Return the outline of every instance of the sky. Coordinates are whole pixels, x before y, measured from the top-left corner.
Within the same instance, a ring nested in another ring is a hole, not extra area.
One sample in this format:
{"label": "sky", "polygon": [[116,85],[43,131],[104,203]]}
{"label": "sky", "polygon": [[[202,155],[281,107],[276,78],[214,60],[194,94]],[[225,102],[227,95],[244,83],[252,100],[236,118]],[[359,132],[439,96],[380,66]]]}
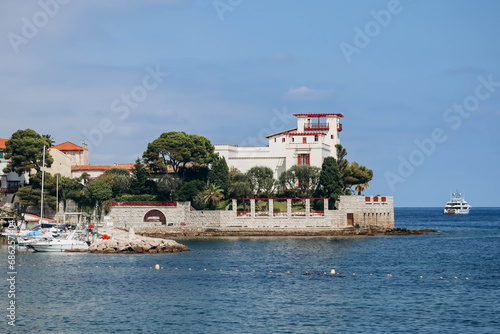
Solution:
{"label": "sky", "polygon": [[89,146],[91,164],[129,163],[142,156],[149,143],[167,131],[183,131],[204,136],[214,144],[266,145],[265,135],[296,127],[295,113],[344,113],[341,143],[348,151],[347,159],[366,166],[374,171],[374,177],[364,194],[394,196],[396,206],[443,207],[453,190],[459,189],[473,207],[500,206],[500,130],[500,46],[498,42],[500,2],[493,0],[426,1],[422,0],[318,1],[254,0],[144,0],[140,1],[54,0],[26,1],[7,0],[0,3],[0,138],[6,138],[19,129],[31,128],[41,134],[50,134],[58,144],[67,141],[81,145],[84,139]]}

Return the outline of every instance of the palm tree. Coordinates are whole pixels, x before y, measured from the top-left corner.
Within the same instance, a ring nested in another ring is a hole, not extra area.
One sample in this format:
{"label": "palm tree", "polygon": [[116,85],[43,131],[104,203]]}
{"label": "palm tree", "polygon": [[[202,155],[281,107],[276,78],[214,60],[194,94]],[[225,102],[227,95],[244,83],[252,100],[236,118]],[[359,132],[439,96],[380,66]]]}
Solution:
{"label": "palm tree", "polygon": [[216,206],[224,197],[224,192],[222,188],[221,187],[214,184],[212,184],[204,191],[200,192],[196,198],[196,200],[198,203],[206,205],[210,203],[213,205],[211,206]]}
{"label": "palm tree", "polygon": [[355,189],[358,193],[358,195],[361,195],[361,192],[364,190],[369,188],[369,184],[367,181],[366,183],[360,184],[357,185]]}
{"label": "palm tree", "polygon": [[42,138],[46,139],[47,145],[48,143],[48,147],[52,147],[55,143],[55,142],[50,134],[45,134],[41,136],[43,137]]}

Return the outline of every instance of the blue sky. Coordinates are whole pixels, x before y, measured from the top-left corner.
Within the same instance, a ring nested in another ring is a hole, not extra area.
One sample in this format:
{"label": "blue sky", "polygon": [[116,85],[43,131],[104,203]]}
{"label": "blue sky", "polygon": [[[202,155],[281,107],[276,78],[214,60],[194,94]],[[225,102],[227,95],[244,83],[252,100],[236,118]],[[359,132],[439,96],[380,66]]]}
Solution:
{"label": "blue sky", "polygon": [[396,206],[443,206],[454,189],[462,190],[472,206],[499,206],[500,124],[500,46],[498,42],[500,1],[329,1],[241,0],[199,1],[192,0],[88,1],[67,0],[9,1],[0,3],[0,92],[1,110],[0,137],[8,137],[18,129],[31,128],[42,134],[50,133],[58,144],[68,140],[80,145],[84,139],[91,145],[90,162],[94,164],[131,163],[146,150],[147,144],[166,131],[184,131],[205,136],[215,144],[265,144],[263,136],[296,126],[292,113],[344,113],[341,141],[348,152],[347,159],[373,168],[375,176],[366,195],[394,195]]}

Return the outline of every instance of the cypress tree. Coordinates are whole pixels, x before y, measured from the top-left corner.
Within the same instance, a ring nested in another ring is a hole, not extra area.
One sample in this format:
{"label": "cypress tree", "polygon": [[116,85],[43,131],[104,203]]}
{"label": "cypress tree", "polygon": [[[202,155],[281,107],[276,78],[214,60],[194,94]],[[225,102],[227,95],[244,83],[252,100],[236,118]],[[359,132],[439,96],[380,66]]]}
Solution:
{"label": "cypress tree", "polygon": [[343,184],[338,168],[337,163],[335,158],[331,157],[326,157],[322,165],[322,169],[320,173],[320,185],[321,191],[323,196],[330,198],[330,207],[332,208],[335,202],[339,197],[342,194]]}
{"label": "cypress tree", "polygon": [[229,170],[227,163],[224,157],[222,157],[213,161],[211,168],[208,175],[208,180],[210,184],[214,184],[218,186],[223,190],[225,195],[227,195],[229,184],[230,177]]}

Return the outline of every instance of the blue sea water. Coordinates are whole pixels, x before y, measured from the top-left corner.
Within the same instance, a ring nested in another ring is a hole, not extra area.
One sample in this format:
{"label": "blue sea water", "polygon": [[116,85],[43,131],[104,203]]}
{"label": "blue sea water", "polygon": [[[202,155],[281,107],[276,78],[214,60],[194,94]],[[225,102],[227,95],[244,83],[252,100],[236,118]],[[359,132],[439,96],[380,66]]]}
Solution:
{"label": "blue sea water", "polygon": [[[500,333],[500,208],[474,208],[466,216],[444,216],[441,208],[426,209],[396,208],[396,227],[438,229],[440,233],[414,236],[235,238],[202,238],[177,240],[191,248],[190,252],[170,254],[132,255],[105,255],[81,253],[34,253],[18,252],[16,256],[17,268],[15,289],[16,327],[7,325],[8,287],[7,247],[3,244],[0,249],[1,296],[0,333],[323,333]],[[330,275],[330,269],[334,269],[342,275]],[[156,263],[164,269],[154,270]]]}

